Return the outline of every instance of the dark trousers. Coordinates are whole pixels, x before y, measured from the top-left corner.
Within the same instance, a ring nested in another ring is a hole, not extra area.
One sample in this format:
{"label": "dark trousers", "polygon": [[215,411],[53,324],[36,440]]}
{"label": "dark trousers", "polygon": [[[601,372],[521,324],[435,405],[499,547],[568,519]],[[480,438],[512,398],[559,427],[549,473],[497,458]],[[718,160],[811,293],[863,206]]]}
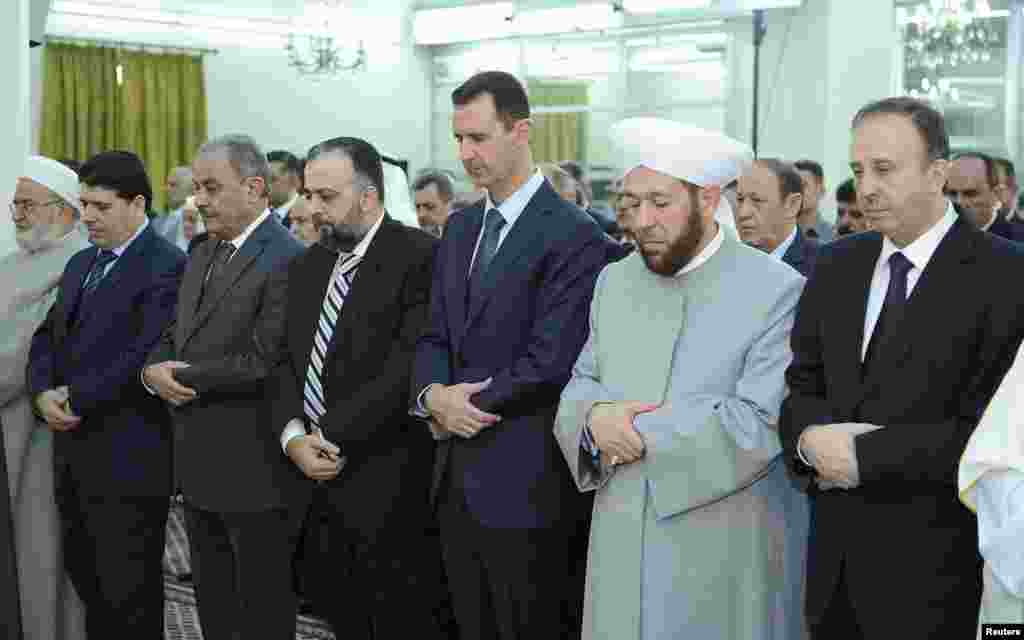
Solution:
{"label": "dark trousers", "polygon": [[849,594],[845,569],[841,568],[834,593],[820,621],[810,628],[812,640],[864,640],[865,636],[857,620],[856,613]]}
{"label": "dark trousers", "polygon": [[61,520],[64,549],[64,563],[73,584],[85,605],[87,635],[91,639],[124,638],[160,640],[164,632],[164,608],[163,561],[168,513],[168,497],[104,497],[82,496],[67,476],[58,483],[58,506]]}
{"label": "dark trousers", "polygon": [[441,576],[439,540],[427,531],[426,523],[413,523],[388,529],[367,530],[348,520],[328,504],[325,511],[327,528],[322,564],[313,583],[314,597],[339,638],[350,640],[403,640],[411,638],[431,640],[447,637],[441,628],[445,598]]}
{"label": "dark trousers", "polygon": [[467,508],[460,490],[449,488],[444,494],[439,513],[444,561],[460,635],[463,639],[496,638],[503,640],[532,640],[577,638],[581,635],[580,622],[585,577],[580,569],[579,533],[572,527],[566,526],[544,529],[495,529],[481,526]]}
{"label": "dark trousers", "polygon": [[202,631],[206,640],[246,640],[253,638],[272,640],[294,640],[297,602],[293,580],[292,565],[303,512],[283,509],[251,513],[217,513],[186,506],[186,515],[194,581]]}

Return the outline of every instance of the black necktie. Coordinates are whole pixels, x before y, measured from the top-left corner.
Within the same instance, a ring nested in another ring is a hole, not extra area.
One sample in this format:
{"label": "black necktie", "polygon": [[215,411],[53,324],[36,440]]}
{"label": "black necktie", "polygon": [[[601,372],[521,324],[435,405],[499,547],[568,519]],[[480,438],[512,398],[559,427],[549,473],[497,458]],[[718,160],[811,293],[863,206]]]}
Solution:
{"label": "black necktie", "polygon": [[865,357],[862,371],[865,378],[871,365],[877,360],[902,322],[904,315],[907,297],[907,276],[914,265],[900,252],[896,252],[889,257],[890,279],[882,309],[871,337]]}
{"label": "black necktie", "polygon": [[105,275],[105,269],[110,263],[117,259],[117,255],[109,250],[103,249],[99,251],[95,261],[89,272],[84,285],[82,295],[82,299],[87,299],[91,294],[95,292],[103,280]]}
{"label": "black necktie", "polygon": [[[500,232],[505,224],[504,217],[495,207],[487,211],[485,215],[483,236],[480,242],[470,276],[467,291],[467,301],[471,303],[479,294],[484,276],[497,251]],[[467,311],[471,305],[467,304]]]}

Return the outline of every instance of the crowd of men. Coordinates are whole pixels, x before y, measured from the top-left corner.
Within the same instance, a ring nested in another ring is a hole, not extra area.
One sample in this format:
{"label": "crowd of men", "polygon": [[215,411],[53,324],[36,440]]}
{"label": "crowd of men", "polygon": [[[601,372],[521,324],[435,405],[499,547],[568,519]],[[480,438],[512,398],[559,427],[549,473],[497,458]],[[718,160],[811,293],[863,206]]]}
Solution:
{"label": "crowd of men", "polygon": [[822,217],[823,171],[817,162],[754,158],[748,147],[722,134],[656,118],[626,118],[608,132],[624,171],[613,195],[614,221],[597,210],[577,164],[535,164],[530,151],[530,107],[524,87],[509,73],[482,71],[451,94],[457,155],[476,191],[458,195],[451,175],[431,169],[416,175],[409,194],[420,229],[397,220],[383,158],[370,142],[349,136],[324,140],[301,159],[237,134],[210,140],[166,181],[170,214],[151,219],[153,187],[139,156],[125,151],[102,151],[75,169],[38,155],[28,159],[11,205],[19,250],[0,261],[0,402],[25,638],[161,637],[164,621],[162,566],[170,494],[183,499],[199,615],[205,638],[293,638],[300,592],[343,638],[860,639],[973,637],[980,622],[1024,622],[1022,461],[1015,387],[1024,375],[1024,291],[983,284],[1024,269],[1024,221],[1018,218],[1013,164],[977,152],[951,156],[942,114],[915,98],[887,98],[862,107],[851,125],[850,179],[836,190],[837,224]]}

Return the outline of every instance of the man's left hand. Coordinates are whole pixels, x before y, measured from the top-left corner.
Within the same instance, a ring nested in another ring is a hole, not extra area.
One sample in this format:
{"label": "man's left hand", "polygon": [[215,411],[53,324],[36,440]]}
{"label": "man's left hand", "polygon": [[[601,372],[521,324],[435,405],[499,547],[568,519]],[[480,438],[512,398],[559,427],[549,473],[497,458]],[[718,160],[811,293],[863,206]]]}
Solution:
{"label": "man's left hand", "polygon": [[839,488],[849,490],[859,486],[859,469],[856,453],[855,436],[879,429],[880,426],[862,423],[840,423],[813,426],[806,430],[800,439],[798,445],[818,474],[817,484],[820,489],[827,490]]}

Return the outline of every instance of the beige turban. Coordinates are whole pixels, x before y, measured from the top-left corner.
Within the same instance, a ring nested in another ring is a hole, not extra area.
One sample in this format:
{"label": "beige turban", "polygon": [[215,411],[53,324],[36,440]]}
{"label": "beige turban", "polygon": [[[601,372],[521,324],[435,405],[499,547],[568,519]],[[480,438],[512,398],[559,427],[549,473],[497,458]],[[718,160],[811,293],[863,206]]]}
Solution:
{"label": "beige turban", "polygon": [[27,158],[22,176],[50,189],[76,210],[80,210],[80,191],[78,175],[72,170],[59,162],[42,156],[35,155]]}

